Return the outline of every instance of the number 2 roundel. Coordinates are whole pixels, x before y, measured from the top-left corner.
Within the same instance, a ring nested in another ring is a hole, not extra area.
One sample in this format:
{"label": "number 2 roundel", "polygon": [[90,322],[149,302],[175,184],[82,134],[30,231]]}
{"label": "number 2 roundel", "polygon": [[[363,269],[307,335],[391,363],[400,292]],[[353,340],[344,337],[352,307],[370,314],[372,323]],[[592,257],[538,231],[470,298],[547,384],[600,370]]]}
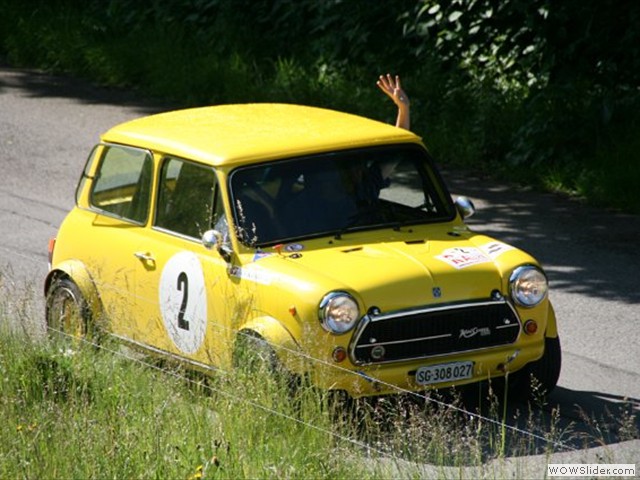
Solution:
{"label": "number 2 roundel", "polygon": [[195,353],[201,346],[205,336],[207,313],[207,299],[203,271],[199,259],[194,253],[185,251],[177,254],[170,258],[163,269],[160,281],[159,292],[160,309],[165,327],[169,336],[180,351],[190,354]]}

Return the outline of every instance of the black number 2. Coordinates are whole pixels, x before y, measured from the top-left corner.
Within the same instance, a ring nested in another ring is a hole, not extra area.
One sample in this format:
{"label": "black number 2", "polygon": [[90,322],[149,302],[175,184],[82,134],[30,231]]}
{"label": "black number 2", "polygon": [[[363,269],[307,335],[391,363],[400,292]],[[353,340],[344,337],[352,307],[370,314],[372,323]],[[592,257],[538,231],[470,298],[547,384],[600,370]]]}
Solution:
{"label": "black number 2", "polygon": [[184,318],[187,306],[188,298],[188,278],[186,272],[181,272],[178,277],[177,282],[177,290],[183,292],[182,300],[178,316],[178,326],[180,329],[189,330],[189,322]]}

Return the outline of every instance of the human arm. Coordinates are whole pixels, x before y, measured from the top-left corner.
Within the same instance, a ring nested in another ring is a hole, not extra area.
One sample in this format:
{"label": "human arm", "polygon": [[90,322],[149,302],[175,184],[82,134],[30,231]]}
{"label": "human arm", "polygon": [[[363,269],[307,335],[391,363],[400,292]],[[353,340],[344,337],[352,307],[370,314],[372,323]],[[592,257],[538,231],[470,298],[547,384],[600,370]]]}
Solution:
{"label": "human arm", "polygon": [[377,82],[378,87],[388,96],[391,98],[398,108],[398,113],[396,123],[396,127],[402,128],[408,130],[410,129],[410,103],[408,97],[402,88],[399,76],[398,75],[394,76],[389,74],[385,75],[380,75],[380,76]]}

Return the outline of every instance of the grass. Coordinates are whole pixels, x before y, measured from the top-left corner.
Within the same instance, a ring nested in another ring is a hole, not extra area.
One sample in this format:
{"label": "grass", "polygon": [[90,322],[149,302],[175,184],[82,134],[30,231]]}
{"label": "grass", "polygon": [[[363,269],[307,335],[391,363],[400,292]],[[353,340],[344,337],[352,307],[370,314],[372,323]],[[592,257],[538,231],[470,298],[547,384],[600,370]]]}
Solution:
{"label": "grass", "polygon": [[10,276],[0,275],[0,393],[0,478],[283,478],[346,478],[355,476],[354,466],[348,462],[338,463],[330,461],[337,447],[331,440],[329,418],[317,407],[316,396],[305,401],[305,416],[295,415],[288,398],[277,384],[240,372],[234,376],[204,377],[184,369],[135,354],[108,339],[99,346],[88,344],[73,345],[33,333],[37,324],[34,292],[12,282]]}
{"label": "grass", "polygon": [[[336,478],[353,477],[353,466],[330,461],[334,447],[327,435],[281,415],[273,415],[270,411],[286,412],[285,397],[269,393],[270,385],[246,379],[237,383],[228,383],[222,378],[212,387],[188,377],[181,369],[159,370],[111,351],[97,351],[92,347],[73,349],[50,343],[33,342],[21,336],[3,334],[0,339],[2,388],[0,411],[5,420],[0,427],[0,478],[273,478],[277,477]],[[242,401],[249,388],[252,393],[252,403],[266,406],[259,409]],[[323,423],[323,417],[313,419],[315,425]]]}

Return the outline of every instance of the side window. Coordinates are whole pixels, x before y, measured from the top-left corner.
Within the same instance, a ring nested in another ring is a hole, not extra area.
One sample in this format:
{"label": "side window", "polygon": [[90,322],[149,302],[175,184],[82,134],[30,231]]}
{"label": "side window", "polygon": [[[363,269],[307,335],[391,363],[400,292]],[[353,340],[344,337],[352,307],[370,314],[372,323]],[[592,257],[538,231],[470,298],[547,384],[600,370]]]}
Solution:
{"label": "side window", "polygon": [[191,237],[199,239],[204,232],[212,228],[213,217],[214,197],[216,178],[214,170],[210,167],[204,166],[174,158],[166,158],[163,163],[160,174],[159,195],[156,213],[155,226]]}
{"label": "side window", "polygon": [[148,151],[135,148],[119,146],[106,146],[100,165],[95,177],[90,196],[90,202],[91,206],[109,214],[139,223],[145,223],[148,215],[152,177],[153,165],[152,156]]}

